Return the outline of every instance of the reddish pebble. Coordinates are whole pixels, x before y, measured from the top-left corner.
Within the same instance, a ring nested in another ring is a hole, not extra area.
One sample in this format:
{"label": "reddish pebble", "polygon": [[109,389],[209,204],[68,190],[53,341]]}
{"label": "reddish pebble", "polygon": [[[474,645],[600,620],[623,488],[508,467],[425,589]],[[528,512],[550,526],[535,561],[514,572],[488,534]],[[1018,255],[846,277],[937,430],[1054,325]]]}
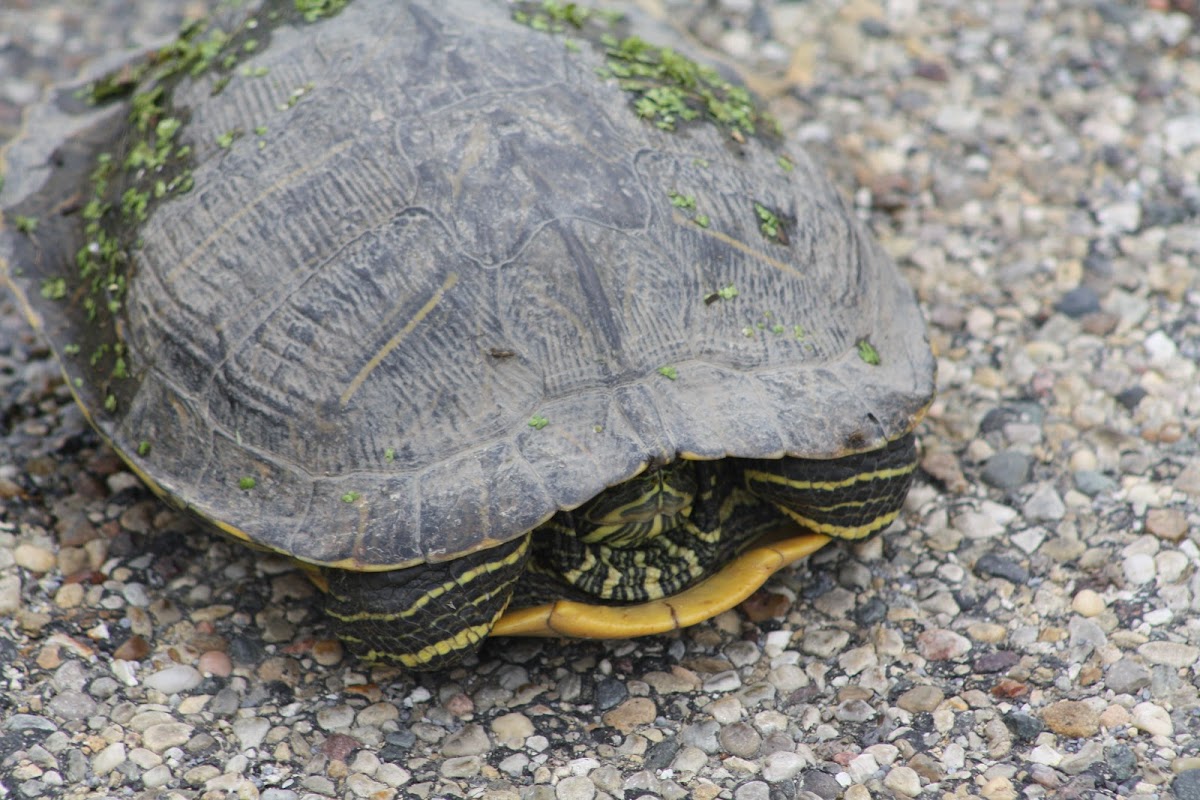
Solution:
{"label": "reddish pebble", "polygon": [[355,739],[345,734],[333,733],[325,740],[319,749],[331,760],[346,761],[351,753],[360,748],[361,744]]}
{"label": "reddish pebble", "polygon": [[1003,678],[990,690],[995,697],[1011,699],[1018,697],[1028,692],[1028,686],[1021,682],[1008,678]]}
{"label": "reddish pebble", "polygon": [[473,713],[474,709],[474,704],[471,698],[463,693],[456,693],[447,700],[445,704],[446,710],[455,716],[460,717]]}
{"label": "reddish pebble", "polygon": [[199,671],[206,676],[227,677],[231,675],[233,668],[232,661],[226,653],[216,650],[209,650],[199,657],[197,664]]}

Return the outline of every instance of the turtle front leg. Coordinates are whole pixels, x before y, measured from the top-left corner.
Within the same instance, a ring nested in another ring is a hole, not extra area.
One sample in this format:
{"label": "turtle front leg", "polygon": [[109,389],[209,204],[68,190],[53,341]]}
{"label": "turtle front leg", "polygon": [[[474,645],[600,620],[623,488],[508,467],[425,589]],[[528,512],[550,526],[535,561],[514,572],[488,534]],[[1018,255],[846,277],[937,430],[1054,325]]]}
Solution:
{"label": "turtle front leg", "polygon": [[837,538],[853,540],[864,539],[888,527],[898,515],[910,485],[917,460],[914,436],[910,433],[878,449],[827,460],[785,458],[772,460],[748,459],[743,461],[743,482],[747,490],[777,508],[798,524],[814,532]]}
{"label": "turtle front leg", "polygon": [[479,648],[508,605],[518,578],[525,570],[530,538],[528,533],[510,542],[452,560],[381,572],[359,572],[330,568],[321,570],[327,587],[326,611],[333,620],[339,637],[356,653],[366,660],[396,664],[412,670],[435,670],[454,665]]}

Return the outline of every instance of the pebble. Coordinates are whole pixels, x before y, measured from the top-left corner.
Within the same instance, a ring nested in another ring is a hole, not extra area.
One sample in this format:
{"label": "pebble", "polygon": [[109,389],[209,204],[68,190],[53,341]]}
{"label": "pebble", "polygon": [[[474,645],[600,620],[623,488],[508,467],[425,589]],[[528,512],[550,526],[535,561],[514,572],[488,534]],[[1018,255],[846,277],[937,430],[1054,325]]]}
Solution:
{"label": "pebble", "polygon": [[920,778],[916,771],[908,767],[898,766],[891,769],[885,777],[883,783],[885,787],[901,795],[909,797],[917,797],[921,792],[921,785]]}
{"label": "pebble", "polygon": [[1174,732],[1174,725],[1168,712],[1160,706],[1150,702],[1140,702],[1132,710],[1132,723],[1135,727],[1152,735],[1165,736],[1171,736]]}
{"label": "pebble", "polygon": [[1200,664],[1200,647],[1173,642],[1163,641],[1151,641],[1140,645],[1137,651],[1144,659],[1152,664],[1159,664],[1179,669],[1192,668]]}
{"label": "pebble", "polygon": [[988,485],[998,489],[1007,490],[1015,489],[1029,480],[1031,469],[1031,459],[1027,454],[1009,450],[999,452],[989,458],[981,473],[981,479]]}
{"label": "pebble", "polygon": [[166,722],[152,725],[146,728],[142,734],[144,747],[155,753],[161,754],[169,748],[185,744],[189,739],[194,729],[191,725],[180,722]]}
{"label": "pebble", "polygon": [[1136,553],[1123,558],[1123,571],[1127,582],[1132,585],[1137,586],[1149,583],[1154,581],[1157,569],[1153,556],[1142,553]]}
{"label": "pebble", "polygon": [[653,722],[657,715],[657,707],[652,699],[645,697],[634,697],[628,699],[615,708],[605,713],[602,718],[605,725],[615,728],[623,733],[629,733],[641,725],[647,725]]}
{"label": "pebble", "polygon": [[592,800],[596,795],[596,786],[586,777],[571,776],[562,779],[555,788],[555,796],[557,800]]}
{"label": "pebble", "polygon": [[971,644],[968,639],[952,631],[941,629],[933,629],[919,634],[917,638],[918,652],[925,658],[932,661],[944,661],[955,660],[964,656],[971,651]]}
{"label": "pebble", "polygon": [[1042,718],[1048,728],[1053,732],[1060,735],[1075,738],[1084,738],[1093,736],[1099,731],[1099,713],[1085,702],[1065,700],[1051,704],[1042,711]]}
{"label": "pebble", "polygon": [[796,776],[808,763],[804,757],[797,753],[786,751],[780,751],[768,754],[763,761],[762,776],[768,783],[778,783],[789,780]]}
{"label": "pebble", "polygon": [[1146,668],[1132,658],[1124,657],[1110,665],[1105,672],[1105,679],[1107,687],[1117,694],[1134,694],[1150,685],[1150,673]]}
{"label": "pebble", "polygon": [[1066,507],[1061,497],[1051,484],[1042,484],[1036,489],[1023,506],[1023,512],[1026,519],[1032,522],[1055,522],[1062,519],[1066,513]]}
{"label": "pebble", "polygon": [[1090,589],[1083,589],[1076,593],[1072,601],[1072,609],[1082,616],[1090,618],[1101,614],[1107,607],[1103,597],[1095,591]]}
{"label": "pebble", "polygon": [[909,689],[897,698],[896,705],[909,712],[932,712],[944,699],[944,693],[936,687],[927,685],[921,685]]}
{"label": "pebble", "polygon": [[1200,800],[1200,769],[1190,769],[1178,774],[1170,785],[1176,800]]}
{"label": "pebble", "polygon": [[483,727],[477,724],[468,724],[445,740],[440,747],[443,755],[450,757],[473,755],[481,755],[491,751],[491,743],[487,734]]}
{"label": "pebble", "polygon": [[757,754],[762,742],[762,738],[752,726],[742,722],[736,722],[722,728],[718,738],[722,749],[730,754],[746,758],[752,758]]}
{"label": "pebble", "polygon": [[264,740],[270,728],[270,723],[267,719],[259,717],[252,717],[234,720],[232,730],[242,750],[258,748]]}
{"label": "pebble", "polygon": [[1188,531],[1187,517],[1183,510],[1178,508],[1156,508],[1147,511],[1145,523],[1145,527],[1148,532],[1167,541],[1176,542],[1180,541]]}
{"label": "pebble", "polygon": [[12,553],[14,563],[19,567],[38,574],[47,573],[56,567],[56,558],[54,552],[45,548],[26,543],[22,543],[16,546]]}
{"label": "pebble", "polygon": [[447,758],[441,762],[440,774],[447,778],[470,778],[479,774],[484,764],[482,757],[478,755],[470,755]]}
{"label": "pebble", "polygon": [[985,577],[998,577],[1019,585],[1024,585],[1029,579],[1029,573],[1027,569],[1015,561],[994,552],[989,552],[984,554],[976,561],[974,569],[976,574]]}
{"label": "pebble", "polygon": [[104,776],[116,769],[126,762],[127,754],[125,745],[119,741],[105,747],[92,758],[92,771],[98,776]]}
{"label": "pebble", "polygon": [[519,712],[511,712],[497,717],[491,721],[491,729],[499,743],[512,749],[516,749],[523,745],[525,739],[533,735],[535,731],[533,724],[527,716]]}
{"label": "pebble", "polygon": [[172,695],[188,691],[197,687],[203,680],[202,674],[196,669],[187,665],[175,665],[148,675],[144,680],[145,686],[159,691],[167,695]]}

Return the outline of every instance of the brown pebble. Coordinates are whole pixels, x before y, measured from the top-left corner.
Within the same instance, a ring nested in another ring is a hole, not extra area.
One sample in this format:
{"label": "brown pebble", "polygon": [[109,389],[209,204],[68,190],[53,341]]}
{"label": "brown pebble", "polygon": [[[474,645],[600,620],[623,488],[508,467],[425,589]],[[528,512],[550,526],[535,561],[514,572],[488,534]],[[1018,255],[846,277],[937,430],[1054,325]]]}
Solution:
{"label": "brown pebble", "polygon": [[958,457],[953,452],[943,451],[934,451],[926,453],[921,462],[921,468],[932,477],[941,483],[950,491],[957,494],[965,492],[969,485],[962,471]]}
{"label": "brown pebble", "polygon": [[344,647],[338,639],[323,639],[312,643],[311,653],[315,661],[322,666],[333,666],[338,664],[344,659]]}
{"label": "brown pebble", "polygon": [[16,483],[6,478],[0,478],[0,499],[12,499],[26,496],[23,489]]}
{"label": "brown pebble", "polygon": [[740,610],[751,622],[758,623],[786,615],[791,606],[791,601],[787,596],[769,592],[762,589],[754,593],[739,606]]}
{"label": "brown pebble", "polygon": [[1003,678],[995,684],[991,690],[992,695],[999,698],[1012,699],[1020,696],[1028,692],[1029,688],[1025,683],[1009,678]]}
{"label": "brown pebble", "polygon": [[232,674],[233,666],[231,659],[226,653],[220,650],[208,650],[199,657],[196,668],[205,676],[228,677]]}
{"label": "brown pebble", "polygon": [[1099,729],[1099,714],[1087,704],[1079,701],[1064,700],[1052,704],[1043,710],[1042,719],[1050,730],[1057,734],[1074,738],[1087,738],[1095,735]]}
{"label": "brown pebble", "polygon": [[133,635],[114,650],[113,654],[113,658],[127,661],[139,661],[145,658],[151,652],[151,648],[149,644],[142,636]]}
{"label": "brown pebble", "polygon": [[937,708],[944,698],[944,693],[935,686],[921,685],[912,688],[902,694],[896,701],[896,705],[902,709],[911,712],[930,712]]}
{"label": "brown pebble", "polygon": [[331,733],[320,747],[321,752],[334,761],[345,762],[351,754],[362,746],[360,742],[352,737],[341,733]]}
{"label": "brown pebble", "polygon": [[657,715],[657,707],[651,699],[646,697],[633,697],[626,700],[602,716],[602,720],[605,725],[612,727],[623,733],[629,733],[639,726],[652,723]]}
{"label": "brown pebble", "polygon": [[63,660],[60,647],[56,645],[49,645],[40,650],[36,659],[37,665],[43,669],[51,670],[55,669],[61,665]]}
{"label": "brown pebble", "polygon": [[1160,508],[1149,510],[1146,515],[1145,526],[1147,531],[1160,538],[1173,542],[1180,541],[1187,532],[1188,527],[1186,517],[1182,509],[1176,508]]}
{"label": "brown pebble", "polygon": [[1098,667],[1094,665],[1086,665],[1081,668],[1078,677],[1078,681],[1081,686],[1089,686],[1094,684],[1100,680],[1103,674],[1102,670]]}

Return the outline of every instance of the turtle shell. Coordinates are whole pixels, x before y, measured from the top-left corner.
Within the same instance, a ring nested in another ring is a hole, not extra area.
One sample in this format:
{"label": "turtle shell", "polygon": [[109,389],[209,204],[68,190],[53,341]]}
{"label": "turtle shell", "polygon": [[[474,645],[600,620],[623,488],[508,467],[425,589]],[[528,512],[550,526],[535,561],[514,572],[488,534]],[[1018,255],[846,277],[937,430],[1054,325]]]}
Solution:
{"label": "turtle shell", "polygon": [[620,31],[594,35],[609,19],[537,25],[505,2],[356,0],[334,15],[310,23],[281,2],[235,24],[206,61],[192,52],[215,35],[204,29],[144,61],[157,84],[134,69],[131,100],[84,107],[66,91],[30,117],[23,137],[8,150],[0,269],[63,363],[70,387],[98,430],[156,490],[233,534],[311,563],[370,571],[448,559],[507,541],[656,464],[679,459],[830,457],[876,448],[911,431],[933,394],[933,359],[913,292],[817,167],[759,116],[729,120],[683,91],[685,113],[658,112],[623,71]]}

